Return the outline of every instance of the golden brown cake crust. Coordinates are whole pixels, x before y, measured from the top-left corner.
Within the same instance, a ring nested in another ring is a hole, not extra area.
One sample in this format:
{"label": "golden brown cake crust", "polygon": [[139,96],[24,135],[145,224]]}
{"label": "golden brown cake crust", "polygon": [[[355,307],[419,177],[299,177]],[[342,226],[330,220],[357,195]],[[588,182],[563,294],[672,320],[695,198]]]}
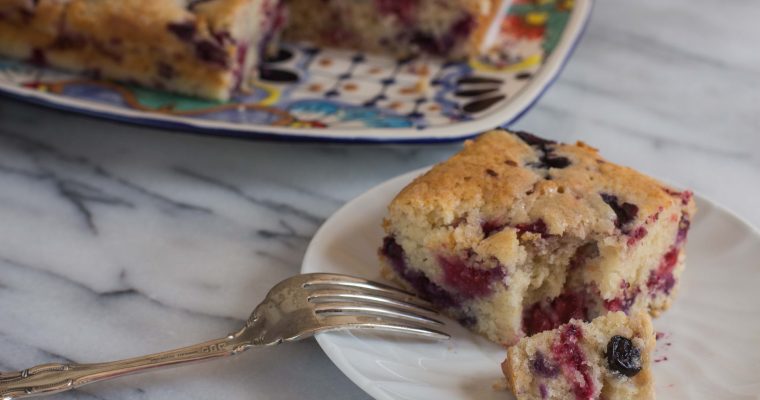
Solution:
{"label": "golden brown cake crust", "polygon": [[[430,214],[439,214],[449,217],[441,223],[449,223],[473,210],[480,210],[480,219],[511,223],[525,223],[541,219],[547,224],[548,233],[559,235],[570,233],[579,236],[586,236],[589,228],[610,233],[613,229],[614,212],[603,201],[600,193],[614,193],[620,201],[634,204],[640,209],[631,225],[638,225],[661,208],[667,208],[680,200],[667,193],[667,186],[634,170],[608,162],[599,156],[597,150],[581,142],[574,145],[553,143],[552,157],[566,157],[570,163],[568,167],[557,169],[532,168],[530,164],[540,164],[541,153],[515,135],[502,130],[494,130],[466,143],[464,150],[417,179],[403,190],[392,202],[390,209],[423,208]],[[551,181],[545,178],[547,173],[551,175]]]}

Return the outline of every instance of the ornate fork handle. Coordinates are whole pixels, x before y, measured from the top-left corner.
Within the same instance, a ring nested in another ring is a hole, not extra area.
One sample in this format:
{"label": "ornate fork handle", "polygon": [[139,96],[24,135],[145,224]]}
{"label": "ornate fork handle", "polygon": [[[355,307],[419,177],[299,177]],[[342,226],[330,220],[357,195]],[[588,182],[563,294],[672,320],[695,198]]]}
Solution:
{"label": "ornate fork handle", "polygon": [[241,338],[242,331],[223,338],[165,352],[113,362],[92,364],[43,364],[18,372],[0,373],[0,399],[4,400],[17,399],[66,391],[92,383],[126,375],[138,373],[157,368],[177,365],[234,355],[246,350],[252,346],[251,341]]}

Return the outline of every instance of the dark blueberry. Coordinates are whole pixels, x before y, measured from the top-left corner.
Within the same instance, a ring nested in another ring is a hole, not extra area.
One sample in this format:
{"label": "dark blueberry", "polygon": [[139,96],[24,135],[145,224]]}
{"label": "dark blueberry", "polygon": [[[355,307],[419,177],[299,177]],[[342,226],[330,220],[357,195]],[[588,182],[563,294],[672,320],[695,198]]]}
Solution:
{"label": "dark blueberry", "polygon": [[547,156],[543,161],[545,165],[549,168],[555,168],[560,169],[565,168],[571,164],[570,160],[565,157],[559,157]]}
{"label": "dark blueberry", "polygon": [[609,369],[629,377],[634,376],[640,372],[642,368],[640,351],[635,346],[630,339],[616,335],[611,338],[607,346],[607,353],[606,353]]}
{"label": "dark blueberry", "polygon": [[617,196],[609,194],[602,193],[601,196],[604,202],[608,204],[616,214],[615,226],[619,228],[623,227],[635,219],[638,212],[638,207],[635,205],[627,202],[620,204]]}
{"label": "dark blueberry", "polygon": [[511,160],[506,160],[505,163],[506,164],[510,166],[516,167],[518,165],[515,161]]}
{"label": "dark blueberry", "polygon": [[166,28],[173,33],[179,38],[184,41],[191,41],[195,35],[196,29],[194,22],[190,21],[185,21],[187,22],[169,23]]}
{"label": "dark blueberry", "polygon": [[228,54],[226,50],[217,44],[207,40],[203,40],[196,43],[196,53],[201,60],[211,63],[226,67],[228,66]]}
{"label": "dark blueberry", "polygon": [[526,143],[532,146],[544,146],[554,144],[557,142],[545,139],[524,131],[517,131],[513,133]]}
{"label": "dark blueberry", "polygon": [[552,378],[558,375],[559,370],[558,366],[546,360],[544,354],[538,351],[530,364],[532,372],[540,376],[548,378]]}
{"label": "dark blueberry", "polygon": [[490,169],[486,169],[486,172],[489,176],[496,177],[498,176],[498,173],[492,169],[488,168]]}
{"label": "dark blueberry", "polygon": [[394,237],[388,236],[383,239],[383,245],[381,249],[382,254],[390,260],[391,260],[394,265],[400,268],[405,267],[404,255],[404,251],[402,247],[397,243]]}

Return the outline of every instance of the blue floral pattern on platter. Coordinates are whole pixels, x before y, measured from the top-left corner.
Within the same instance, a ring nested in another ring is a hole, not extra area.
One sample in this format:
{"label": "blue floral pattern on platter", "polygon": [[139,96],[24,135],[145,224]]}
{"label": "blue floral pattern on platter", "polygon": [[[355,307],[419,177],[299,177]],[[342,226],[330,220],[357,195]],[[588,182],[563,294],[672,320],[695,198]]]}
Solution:
{"label": "blue floral pattern on platter", "polygon": [[514,0],[499,32],[496,49],[485,56],[459,62],[448,62],[425,58],[399,60],[342,50],[314,48],[306,44],[285,44],[260,67],[260,79],[250,93],[238,93],[228,102],[209,101],[125,84],[99,80],[10,60],[0,60],[0,91],[29,101],[124,121],[217,134],[250,137],[265,135],[270,137],[349,141],[385,141],[394,142],[462,139],[480,131],[512,121],[530,107],[557,74],[579,37],[590,12],[591,0]]}

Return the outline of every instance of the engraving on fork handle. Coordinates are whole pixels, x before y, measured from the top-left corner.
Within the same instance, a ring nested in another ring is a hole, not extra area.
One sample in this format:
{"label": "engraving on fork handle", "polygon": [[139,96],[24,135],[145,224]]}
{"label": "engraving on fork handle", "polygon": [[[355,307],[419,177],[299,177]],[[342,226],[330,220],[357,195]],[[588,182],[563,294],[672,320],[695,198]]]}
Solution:
{"label": "engraving on fork handle", "polygon": [[0,399],[4,400],[17,399],[61,392],[80,387],[87,384],[121,376],[143,372],[154,368],[177,365],[234,355],[246,350],[252,345],[248,340],[241,340],[240,332],[221,339],[214,340],[170,351],[113,362],[92,364],[44,364],[18,372],[0,373]]}

